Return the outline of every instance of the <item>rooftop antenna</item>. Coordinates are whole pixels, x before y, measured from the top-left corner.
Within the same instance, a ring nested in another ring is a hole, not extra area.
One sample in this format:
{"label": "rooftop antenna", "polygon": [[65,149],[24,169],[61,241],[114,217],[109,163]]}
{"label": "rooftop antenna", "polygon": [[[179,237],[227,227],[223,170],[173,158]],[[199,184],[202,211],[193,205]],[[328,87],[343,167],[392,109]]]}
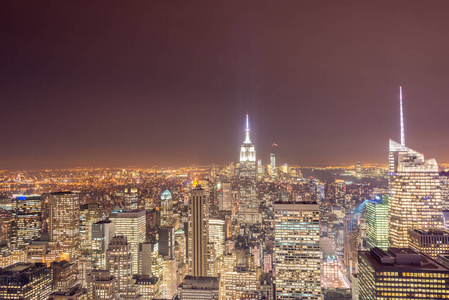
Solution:
{"label": "rooftop antenna", "polygon": [[402,86],[400,86],[400,116],[401,134],[401,143],[404,147],[405,146],[405,142],[404,127],[403,114],[403,110],[402,99],[403,101],[402,92]]}

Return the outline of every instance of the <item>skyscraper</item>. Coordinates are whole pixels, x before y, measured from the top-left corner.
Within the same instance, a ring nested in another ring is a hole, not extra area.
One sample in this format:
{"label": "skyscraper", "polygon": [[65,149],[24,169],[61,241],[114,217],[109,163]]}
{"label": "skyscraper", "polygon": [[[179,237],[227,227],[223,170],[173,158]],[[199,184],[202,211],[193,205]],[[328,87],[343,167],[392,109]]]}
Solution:
{"label": "skyscraper", "polygon": [[91,246],[92,236],[92,225],[96,222],[100,221],[102,218],[102,214],[99,205],[96,203],[89,203],[80,206],[80,246],[81,250],[90,250]]}
{"label": "skyscraper", "polygon": [[146,217],[145,210],[135,210],[131,211],[117,211],[111,212],[109,216],[110,220],[115,221],[115,229],[116,235],[120,234],[126,236],[127,240],[131,247],[132,259],[132,274],[137,274],[138,270],[138,251],[139,243],[143,243],[146,238]]}
{"label": "skyscraper", "polygon": [[319,243],[320,241],[320,216],[319,205],[314,203],[274,203],[275,244],[274,250],[275,258],[276,286],[276,299],[321,299],[321,252]]}
{"label": "skyscraper", "polygon": [[232,211],[233,202],[232,187],[231,182],[223,182],[222,187],[223,192],[222,195],[222,205],[221,209],[227,211]]}
{"label": "skyscraper", "polygon": [[173,225],[173,204],[172,197],[171,193],[167,190],[166,190],[162,193],[161,197],[160,222],[160,226],[163,227],[169,227]]}
{"label": "skyscraper", "polygon": [[439,188],[439,172],[437,163],[435,159],[424,160],[424,155],[405,146],[404,123],[403,118],[402,99],[402,87],[400,87],[400,110],[401,144],[390,139],[389,144],[389,187],[390,191],[389,206],[389,247],[408,247],[408,229],[416,228],[425,229],[431,228],[438,229],[444,229],[444,221],[442,211],[442,203],[441,192]]}
{"label": "skyscraper", "polygon": [[355,269],[355,266],[357,263],[358,233],[358,223],[357,216],[351,213],[346,214],[343,220],[344,230],[344,263],[349,272],[352,274]]}
{"label": "skyscraper", "polygon": [[434,228],[444,229],[444,224],[442,210],[442,203],[441,194],[439,188],[439,175],[437,162],[433,159],[425,160],[423,154],[411,149],[390,139],[389,164],[389,186],[391,195],[389,199],[389,247],[408,247],[408,229],[417,228],[423,229]]}
{"label": "skyscraper", "polygon": [[138,189],[136,188],[125,188],[124,193],[124,208],[129,211],[138,209]]}
{"label": "skyscraper", "polygon": [[61,255],[64,259],[72,261],[77,259],[80,244],[79,235],[79,217],[80,213],[79,206],[79,195],[71,192],[56,192],[48,194],[48,199],[50,211],[49,233],[51,241],[56,244],[56,251],[57,255]]}
{"label": "skyscraper", "polygon": [[382,197],[382,199],[369,200],[366,204],[366,223],[367,245],[369,249],[376,247],[386,250],[388,249],[388,197]]}
{"label": "skyscraper", "polygon": [[369,251],[359,251],[358,255],[359,259],[359,272],[358,276],[359,290],[359,300],[383,299],[387,300],[400,299],[440,299],[447,298],[447,293],[449,286],[449,269],[431,259],[408,248],[390,248],[388,252],[378,248],[374,248]]}
{"label": "skyscraper", "polygon": [[274,172],[276,167],[276,166],[275,154],[274,153],[270,153],[270,164],[272,172]]}
{"label": "skyscraper", "polygon": [[203,277],[207,276],[207,249],[209,229],[209,215],[207,199],[205,192],[201,187],[201,185],[196,184],[191,193],[191,197],[189,205],[188,240],[189,247],[188,248],[189,274],[193,276],[199,276]]}
{"label": "skyscraper", "polygon": [[244,224],[253,224],[261,222],[261,216],[258,211],[259,205],[257,197],[256,184],[256,154],[254,146],[250,139],[250,133],[248,115],[246,113],[246,120],[245,139],[241,148],[240,157],[239,180],[240,185],[239,190],[240,201],[239,208],[237,215],[237,219]]}
{"label": "skyscraper", "polygon": [[25,247],[30,241],[39,238],[41,235],[42,200],[41,195],[14,195],[12,201],[11,246],[16,249]]}
{"label": "skyscraper", "polygon": [[91,245],[92,261],[92,269],[106,269],[106,251],[108,247],[109,243],[115,235],[115,225],[113,221],[109,220],[103,220],[92,224],[92,241]]}
{"label": "skyscraper", "polygon": [[132,283],[132,264],[131,247],[127,240],[126,236],[119,235],[112,238],[107,250],[107,256],[106,260],[107,270],[109,270],[111,275],[116,278],[116,294],[125,295],[129,293],[131,289]]}

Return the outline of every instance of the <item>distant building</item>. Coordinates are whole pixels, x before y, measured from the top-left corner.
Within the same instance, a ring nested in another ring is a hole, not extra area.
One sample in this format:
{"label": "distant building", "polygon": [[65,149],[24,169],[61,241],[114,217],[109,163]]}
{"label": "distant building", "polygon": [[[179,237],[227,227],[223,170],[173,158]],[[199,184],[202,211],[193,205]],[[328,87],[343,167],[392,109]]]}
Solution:
{"label": "distant building", "polygon": [[92,262],[92,269],[106,269],[106,251],[108,247],[109,243],[115,235],[115,225],[113,221],[109,220],[103,220],[92,224],[92,240],[91,244]]}
{"label": "distant building", "polygon": [[56,252],[56,260],[59,260],[59,255],[61,260],[75,261],[78,257],[78,253],[80,248],[79,227],[80,211],[79,200],[79,196],[77,193],[67,192],[57,192],[48,194],[47,198],[49,203],[50,216],[49,229],[50,240],[54,243]]}
{"label": "distant building", "polygon": [[408,229],[409,237],[409,247],[413,250],[424,254],[428,256],[433,259],[437,258],[438,254],[446,253],[449,252],[449,230],[443,229],[429,229],[425,230],[419,229]]}
{"label": "distant building", "polygon": [[47,299],[51,292],[51,276],[50,271],[45,264],[39,263],[34,264],[30,263],[19,263],[0,270],[0,299]]}
{"label": "distant building", "polygon": [[359,300],[378,299],[438,299],[447,298],[447,292],[449,288],[449,269],[426,256],[418,253],[408,248],[389,248],[388,253],[379,248],[374,248],[369,251],[359,251]]}
{"label": "distant building", "polygon": [[41,195],[14,195],[12,201],[12,207],[11,214],[12,212],[11,235],[11,246],[16,249],[22,249],[32,240],[40,238],[42,227],[41,223],[42,213],[42,199]]}
{"label": "distant building", "polygon": [[386,250],[388,249],[388,202],[388,198],[384,197],[383,199],[373,200],[368,200],[366,204],[366,223],[367,247],[370,249],[376,247]]}
{"label": "distant building", "polygon": [[99,205],[96,203],[89,203],[80,206],[80,221],[79,225],[80,229],[79,228],[80,236],[80,248],[82,251],[87,250],[91,250],[92,234],[92,225],[102,219],[102,214]]}
{"label": "distant building", "polygon": [[215,252],[218,257],[222,257],[224,253],[225,239],[225,220],[217,218],[213,218],[209,219],[209,241],[213,246],[215,250]]}
{"label": "distant building", "polygon": [[171,193],[167,190],[166,190],[162,193],[161,197],[160,220],[160,226],[163,227],[169,227],[174,225],[173,214],[173,202]]}
{"label": "distant building", "polygon": [[350,274],[351,274],[355,271],[357,262],[358,237],[358,223],[357,216],[351,213],[345,216],[343,220],[344,230],[344,263]]}
{"label": "distant building", "polygon": [[138,189],[129,187],[124,189],[124,208],[126,211],[137,210],[138,208]]}
{"label": "distant building", "polygon": [[223,182],[222,187],[223,191],[222,196],[223,200],[222,201],[222,207],[220,207],[220,210],[231,211],[232,211],[233,205],[232,185],[231,184],[230,182]]}
{"label": "distant building", "polygon": [[219,299],[219,278],[215,277],[204,277],[186,276],[183,281],[178,287],[178,298],[181,300],[196,300],[200,299],[217,300]]}
{"label": "distant building", "polygon": [[174,234],[174,228],[172,227],[161,227],[159,230],[159,255],[160,255],[167,259],[174,259],[174,249],[175,245]]}

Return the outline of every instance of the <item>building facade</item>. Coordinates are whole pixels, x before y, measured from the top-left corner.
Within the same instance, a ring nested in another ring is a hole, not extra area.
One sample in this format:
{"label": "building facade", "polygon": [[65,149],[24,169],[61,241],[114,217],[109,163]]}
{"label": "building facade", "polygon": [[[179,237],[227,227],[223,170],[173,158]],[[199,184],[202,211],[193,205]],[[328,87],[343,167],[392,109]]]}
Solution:
{"label": "building facade", "polygon": [[50,210],[49,219],[49,233],[51,242],[55,245],[55,249],[56,261],[60,255],[61,260],[75,261],[78,257],[80,247],[79,228],[80,211],[79,200],[79,196],[77,193],[69,192],[57,192],[48,194],[49,210]]}
{"label": "building facade", "polygon": [[388,228],[389,230],[388,222],[389,218],[388,211],[388,199],[389,198],[385,197],[381,200],[369,200],[366,204],[366,223],[367,247],[370,249],[376,247],[386,250],[388,249]]}
{"label": "building facade", "polygon": [[444,225],[442,210],[442,204],[441,193],[439,187],[440,182],[439,177],[438,166],[435,159],[425,160],[423,154],[409,148],[390,139],[389,160],[389,186],[390,190],[389,207],[389,247],[408,247],[408,229],[417,228],[426,229],[430,228],[443,229]]}
{"label": "building facade", "polygon": [[239,208],[236,217],[241,223],[248,224],[256,224],[261,223],[261,216],[258,211],[259,207],[259,202],[257,196],[256,175],[256,155],[255,148],[250,139],[250,130],[249,128],[248,113],[246,117],[245,139],[241,147],[240,156],[239,179]]}
{"label": "building facade", "polygon": [[207,259],[207,252],[208,254],[207,246],[209,238],[209,209],[208,200],[203,189],[202,189],[200,185],[196,185],[192,191],[189,206],[188,237],[188,250],[189,272],[190,276],[206,277],[208,272]]}
{"label": "building facade", "polygon": [[319,205],[314,203],[274,203],[274,210],[275,242],[274,252],[275,268],[276,299],[321,299],[321,264],[320,235],[320,214]]}
{"label": "building facade", "polygon": [[119,211],[110,212],[109,219],[115,223],[115,231],[116,235],[123,235],[127,237],[127,240],[131,247],[132,259],[132,274],[138,274],[138,251],[139,243],[145,242],[146,238],[146,215],[145,210]]}
{"label": "building facade", "polygon": [[389,248],[388,252],[378,248],[373,248],[369,251],[359,251],[359,272],[358,276],[359,294],[359,300],[378,299],[378,300],[399,299],[441,299],[449,297],[447,293],[449,287],[449,269],[431,259],[408,248]]}

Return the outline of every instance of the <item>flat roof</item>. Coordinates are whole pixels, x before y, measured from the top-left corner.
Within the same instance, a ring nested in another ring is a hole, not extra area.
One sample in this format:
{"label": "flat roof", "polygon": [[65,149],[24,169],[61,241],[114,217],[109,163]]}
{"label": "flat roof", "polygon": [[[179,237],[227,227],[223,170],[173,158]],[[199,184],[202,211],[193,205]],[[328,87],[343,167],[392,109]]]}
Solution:
{"label": "flat roof", "polygon": [[[395,265],[397,264],[390,265],[386,265],[382,264],[372,255],[370,251],[359,251],[359,255],[366,259],[375,270],[390,271],[396,272],[405,271],[420,271],[441,272],[445,272],[449,273],[449,269],[426,256],[421,253],[421,266],[411,265]],[[410,253],[412,254],[416,252]]]}

